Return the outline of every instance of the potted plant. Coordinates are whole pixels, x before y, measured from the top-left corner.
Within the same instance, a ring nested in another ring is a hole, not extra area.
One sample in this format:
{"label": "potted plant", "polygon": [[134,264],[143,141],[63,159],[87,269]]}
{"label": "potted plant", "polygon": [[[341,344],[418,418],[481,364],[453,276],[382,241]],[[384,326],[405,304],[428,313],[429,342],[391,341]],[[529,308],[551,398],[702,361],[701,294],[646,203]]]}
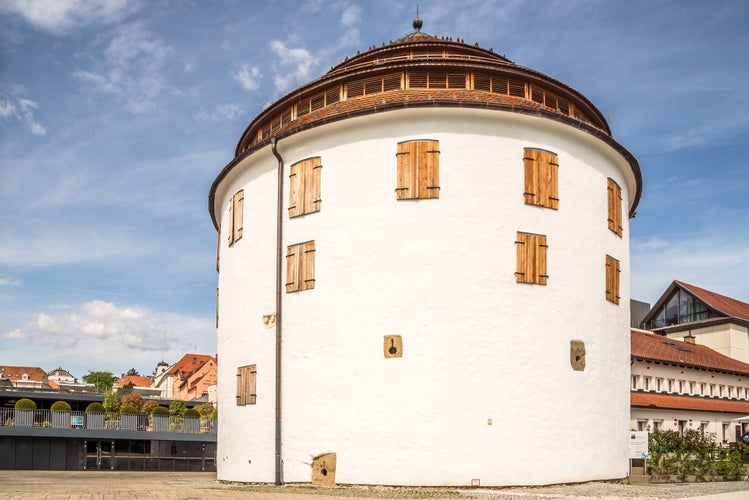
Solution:
{"label": "potted plant", "polygon": [[133,406],[127,405],[123,405],[120,409],[120,428],[124,430],[138,430],[138,410]]}
{"label": "potted plant", "polygon": [[51,407],[51,426],[55,428],[67,428],[71,427],[71,407],[66,401],[56,401]]}
{"label": "potted plant", "polygon": [[152,410],[153,432],[169,432],[169,423],[170,417],[168,408],[161,406],[157,406]]}
{"label": "potted plant", "polygon": [[36,403],[32,400],[27,398],[21,398],[15,403],[14,410],[15,410],[14,423],[15,426],[30,427],[34,427],[34,412],[37,407]]}
{"label": "potted plant", "polygon": [[86,428],[91,429],[104,429],[105,407],[101,403],[97,402],[91,402],[86,408]]}
{"label": "potted plant", "polygon": [[194,409],[186,409],[183,414],[184,422],[184,432],[193,433],[200,433],[200,415],[198,411]]}

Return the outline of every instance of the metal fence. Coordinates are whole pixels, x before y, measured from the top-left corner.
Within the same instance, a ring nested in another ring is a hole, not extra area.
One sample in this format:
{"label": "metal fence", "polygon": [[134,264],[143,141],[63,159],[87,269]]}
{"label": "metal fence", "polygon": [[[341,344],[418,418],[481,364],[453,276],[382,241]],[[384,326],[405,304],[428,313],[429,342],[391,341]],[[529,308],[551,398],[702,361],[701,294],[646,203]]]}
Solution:
{"label": "metal fence", "polygon": [[158,416],[145,414],[127,415],[121,415],[117,413],[88,413],[83,411],[55,412],[48,410],[18,410],[10,408],[0,408],[0,427],[6,426],[46,428],[121,430],[151,432],[199,433],[216,434],[216,420],[204,417]]}

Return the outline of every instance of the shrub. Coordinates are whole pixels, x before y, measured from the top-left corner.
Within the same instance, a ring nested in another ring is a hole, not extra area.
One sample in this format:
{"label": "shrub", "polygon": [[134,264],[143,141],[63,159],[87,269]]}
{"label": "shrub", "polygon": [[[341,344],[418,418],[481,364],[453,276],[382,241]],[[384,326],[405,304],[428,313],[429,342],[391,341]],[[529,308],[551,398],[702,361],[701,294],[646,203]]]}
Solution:
{"label": "shrub", "polygon": [[214,409],[212,413],[211,414],[211,418],[212,420],[216,420],[217,418],[217,409]]}
{"label": "shrub", "polygon": [[17,410],[37,410],[37,405],[33,400],[26,398],[20,398],[15,404],[14,408]]}
{"label": "shrub", "polygon": [[122,396],[121,401],[122,406],[131,406],[135,407],[139,411],[141,411],[144,401],[141,395],[139,394],[130,393]]}
{"label": "shrub", "polygon": [[71,411],[71,407],[67,402],[63,401],[56,401],[56,402],[52,404],[51,409],[52,412],[69,412]]}
{"label": "shrub", "polygon": [[649,434],[650,468],[652,475],[677,475],[683,480],[690,475],[694,475],[700,480],[711,478],[721,477],[725,480],[735,480],[740,479],[743,472],[743,467],[741,461],[741,451],[727,451],[719,450],[711,435],[705,434],[692,430],[685,431],[683,435],[674,431],[663,431],[657,430]]}
{"label": "shrub", "polygon": [[151,414],[154,409],[159,406],[157,402],[153,400],[146,400],[141,407],[141,412],[147,414]]}
{"label": "shrub", "polygon": [[199,413],[201,417],[209,418],[214,410],[213,403],[203,403],[195,406],[194,409]]}
{"label": "shrub", "polygon": [[104,406],[101,403],[97,402],[91,402],[86,408],[86,413],[104,413],[106,410]]}
{"label": "shrub", "polygon": [[120,410],[121,402],[120,395],[114,392],[108,392],[105,397],[104,402],[104,406],[106,410],[110,412],[116,412]]}
{"label": "shrub", "polygon": [[197,410],[193,409],[186,409],[184,412],[183,416],[186,417],[194,417],[192,418],[200,417],[200,413]]}
{"label": "shrub", "polygon": [[120,409],[120,414],[123,415],[136,415],[139,413],[137,409],[133,406],[127,405],[123,405]]}
{"label": "shrub", "polygon": [[161,406],[157,406],[152,409],[151,415],[156,416],[169,416],[170,413],[168,408]]}
{"label": "shrub", "polygon": [[184,402],[180,400],[173,400],[169,406],[170,415],[175,416],[182,416],[184,412],[186,407]]}

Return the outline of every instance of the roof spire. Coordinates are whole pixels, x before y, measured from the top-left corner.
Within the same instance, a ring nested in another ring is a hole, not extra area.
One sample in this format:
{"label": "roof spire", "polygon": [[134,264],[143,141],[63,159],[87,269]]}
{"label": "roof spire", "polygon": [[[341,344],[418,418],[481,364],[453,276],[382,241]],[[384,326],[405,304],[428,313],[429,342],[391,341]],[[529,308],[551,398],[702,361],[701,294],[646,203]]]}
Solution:
{"label": "roof spire", "polygon": [[421,28],[423,25],[423,23],[419,16],[419,5],[418,0],[416,0],[416,17],[413,22],[412,25],[415,31],[415,32],[419,33]]}

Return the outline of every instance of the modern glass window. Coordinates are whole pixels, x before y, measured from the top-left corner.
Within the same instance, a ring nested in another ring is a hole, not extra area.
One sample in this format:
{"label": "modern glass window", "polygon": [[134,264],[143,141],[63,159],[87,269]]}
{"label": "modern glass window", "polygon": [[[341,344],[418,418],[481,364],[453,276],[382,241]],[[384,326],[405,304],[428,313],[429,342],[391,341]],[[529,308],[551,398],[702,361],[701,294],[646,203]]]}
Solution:
{"label": "modern glass window", "polygon": [[633,390],[637,390],[638,388],[638,384],[639,376],[635,375],[632,375],[631,380],[631,389]]}
{"label": "modern glass window", "polygon": [[643,390],[648,391],[650,390],[650,383],[651,377],[643,377]]}
{"label": "modern glass window", "polygon": [[656,378],[655,381],[656,386],[655,388],[656,392],[662,392],[662,387],[663,379],[661,378]]}

